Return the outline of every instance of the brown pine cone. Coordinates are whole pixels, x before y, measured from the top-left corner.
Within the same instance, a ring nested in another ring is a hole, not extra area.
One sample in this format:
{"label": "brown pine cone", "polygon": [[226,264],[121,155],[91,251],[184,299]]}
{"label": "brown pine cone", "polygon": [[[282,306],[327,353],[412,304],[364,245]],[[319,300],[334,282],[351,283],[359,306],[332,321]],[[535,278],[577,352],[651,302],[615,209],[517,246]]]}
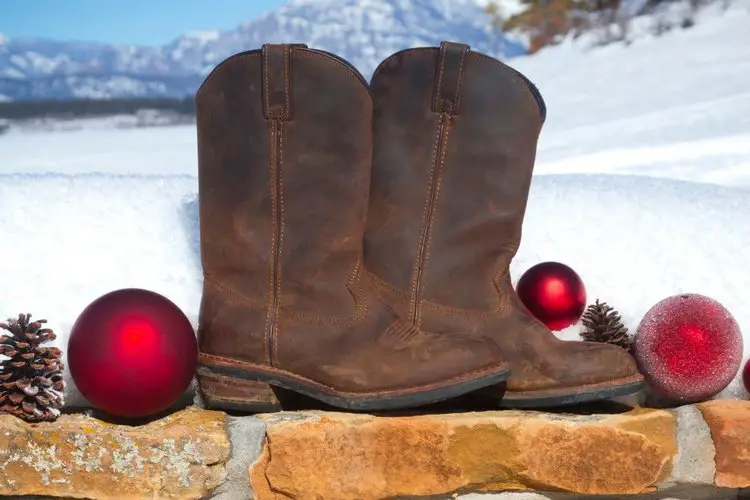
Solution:
{"label": "brown pine cone", "polygon": [[56,336],[51,329],[42,327],[46,320],[30,321],[31,314],[20,314],[17,319],[8,319],[6,323],[0,323],[0,328],[11,333],[0,336],[0,354],[8,358],[0,362],[0,411],[12,414],[29,422],[52,421],[58,417],[64,404],[64,395],[63,364],[61,360],[62,352],[57,347],[41,347],[42,343],[54,340]]}
{"label": "brown pine cone", "polygon": [[631,350],[633,342],[626,327],[621,323],[621,317],[618,312],[604,302],[600,302],[597,298],[596,303],[588,306],[582,317],[582,322],[585,328],[581,335],[583,340],[593,342],[601,342],[616,345],[627,350]]}

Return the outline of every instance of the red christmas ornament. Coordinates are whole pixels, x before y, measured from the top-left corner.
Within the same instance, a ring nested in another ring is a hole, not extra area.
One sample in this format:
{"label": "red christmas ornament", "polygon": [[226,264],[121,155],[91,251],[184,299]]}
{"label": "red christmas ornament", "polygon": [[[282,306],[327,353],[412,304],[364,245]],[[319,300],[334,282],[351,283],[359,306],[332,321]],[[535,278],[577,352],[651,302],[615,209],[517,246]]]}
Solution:
{"label": "red christmas ornament", "polygon": [[72,377],[81,392],[94,406],[111,414],[126,417],[141,417],[158,413],[177,401],[188,387],[195,373],[197,360],[197,343],[195,334],[189,321],[180,309],[168,299],[154,292],[138,289],[122,289],[105,294],[86,307],[76,321],[70,333],[67,351],[68,366]]}
{"label": "red christmas ornament", "polygon": [[749,359],[745,365],[743,372],[743,383],[747,392],[750,393],[750,361]]}
{"label": "red christmas ornament", "polygon": [[573,269],[559,262],[543,262],[532,267],[525,272],[518,281],[516,288],[517,295],[532,315],[547,326],[551,331],[560,330],[576,323],[580,318],[586,306],[586,292],[584,284],[579,276]]}
{"label": "red christmas ornament", "polygon": [[739,326],[728,310],[715,300],[699,294],[682,294],[669,297],[656,304],[648,311],[638,327],[636,334],[635,354],[642,372],[655,392],[672,400],[683,402],[694,402],[708,399],[725,389],[736,375],[740,367],[743,348],[743,341]]}

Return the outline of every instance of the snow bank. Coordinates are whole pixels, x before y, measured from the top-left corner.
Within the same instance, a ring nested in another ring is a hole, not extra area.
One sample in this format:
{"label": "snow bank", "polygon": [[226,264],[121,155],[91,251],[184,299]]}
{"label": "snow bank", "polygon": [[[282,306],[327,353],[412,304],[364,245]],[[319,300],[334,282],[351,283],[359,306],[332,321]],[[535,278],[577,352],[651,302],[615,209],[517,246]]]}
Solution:
{"label": "snow bank", "polygon": [[[198,247],[197,182],[192,176],[28,175],[0,175],[0,274],[4,278],[0,293],[0,317],[26,312],[47,318],[59,336],[57,344],[65,349],[68,333],[79,312],[94,298],[119,287],[142,287],[162,293],[182,308],[195,325],[201,293],[201,272]],[[603,175],[540,176],[534,180],[521,249],[511,268],[515,279],[528,267],[542,260],[561,260],[579,271],[586,283],[591,303],[597,296],[619,309],[631,330],[654,302],[674,293],[697,292],[714,297],[731,310],[743,329],[746,340],[745,359],[750,353],[750,305],[746,299],[750,284],[750,268],[743,253],[750,244],[750,226],[745,222],[750,211],[750,192],[725,187],[638,177]],[[738,397],[743,393],[738,380],[722,395]],[[576,326],[560,333],[565,338],[576,338]]]}
{"label": "snow bank", "polygon": [[[750,304],[747,299],[750,282],[747,249],[750,245],[750,191],[714,185],[636,176],[575,174],[538,176],[533,182],[521,247],[510,269],[516,280],[524,270],[540,261],[557,260],[566,263],[578,271],[587,287],[589,303],[599,298],[619,310],[626,326],[633,332],[649,308],[661,299],[674,294],[693,292],[713,297],[729,309],[741,327],[745,341],[743,360],[750,356]],[[743,397],[744,391],[739,377],[720,395],[726,397]],[[563,339],[578,338],[578,325],[559,333]]]}
{"label": "snow bank", "polygon": [[[81,310],[94,299],[111,290],[128,287],[141,287],[164,294],[182,308],[194,324],[200,298],[201,275],[198,258],[197,232],[191,241],[188,228],[197,229],[197,225],[182,219],[196,214],[189,201],[195,199],[198,181],[188,176],[169,176],[45,175],[0,175],[0,275],[3,281],[0,287],[0,319],[30,311],[36,318],[47,318],[58,336],[57,344],[65,350],[68,333]],[[67,405],[85,404],[68,378],[69,388]]]}
{"label": "snow bank", "polygon": [[725,11],[719,2],[701,11],[699,22],[692,28],[676,31],[657,37],[641,37],[630,45],[618,44],[585,50],[582,43],[572,42],[546,49],[532,56],[512,59],[509,63],[524,73],[537,84],[548,105],[548,118],[541,136],[536,173],[615,173],[645,175],[750,187],[750,65],[750,0],[735,0]]}
{"label": "snow bank", "polygon": [[98,173],[122,175],[194,175],[197,170],[197,132],[194,126],[125,129],[95,128],[56,132],[11,130],[0,137],[0,174],[14,173],[35,174],[83,174]]}

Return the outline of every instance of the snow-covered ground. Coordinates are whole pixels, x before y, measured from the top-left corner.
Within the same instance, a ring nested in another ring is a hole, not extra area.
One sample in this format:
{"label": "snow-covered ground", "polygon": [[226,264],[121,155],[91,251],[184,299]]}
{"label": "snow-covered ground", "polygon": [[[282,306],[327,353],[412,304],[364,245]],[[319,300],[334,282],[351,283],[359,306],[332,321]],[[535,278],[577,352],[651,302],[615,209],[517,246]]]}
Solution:
{"label": "snow-covered ground", "polygon": [[640,37],[630,46],[618,44],[588,51],[584,56],[570,45],[545,50],[532,57],[514,60],[511,64],[535,81],[549,104],[548,119],[543,135],[537,172],[543,174],[611,172],[664,177],[748,187],[750,183],[750,19],[750,1],[740,0],[724,13],[718,4],[706,10],[695,27],[660,37]]}
{"label": "snow-covered ground", "polygon": [[[734,314],[745,334],[745,360],[750,356],[750,270],[747,251],[750,244],[750,17],[750,3],[742,0],[722,14],[716,7],[705,13],[696,27],[655,38],[641,38],[629,46],[613,46],[587,51],[571,43],[511,62],[539,85],[550,110],[542,136],[521,249],[511,268],[516,278],[528,267],[542,260],[560,260],[578,270],[586,283],[591,303],[597,297],[617,308],[632,331],[649,308],[664,297],[681,292],[699,292],[719,300]],[[0,137],[0,317],[25,312],[47,317],[60,336],[57,344],[64,346],[69,329],[82,308],[99,295],[120,287],[145,287],[170,297],[195,321],[202,287],[197,245],[195,128],[184,127],[114,130],[104,128],[64,132],[11,132]],[[721,396],[746,397],[737,379]],[[576,337],[576,327],[559,334],[565,338]]]}

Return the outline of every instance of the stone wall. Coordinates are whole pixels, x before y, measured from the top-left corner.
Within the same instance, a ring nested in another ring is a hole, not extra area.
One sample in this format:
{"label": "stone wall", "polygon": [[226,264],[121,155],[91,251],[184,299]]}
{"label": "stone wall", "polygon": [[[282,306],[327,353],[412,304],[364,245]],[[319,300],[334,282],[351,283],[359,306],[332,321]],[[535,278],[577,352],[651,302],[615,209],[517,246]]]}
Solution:
{"label": "stone wall", "polygon": [[714,401],[673,410],[637,409],[621,414],[582,415],[512,411],[470,412],[434,415],[382,416],[315,411],[236,417],[194,406],[141,426],[114,425],[85,415],[63,415],[54,423],[27,424],[10,415],[0,415],[0,496],[46,495],[58,498],[122,499],[164,498],[242,500],[250,498],[280,500],[298,499],[355,500],[410,498],[485,500],[504,498],[518,500],[594,498],[600,495],[625,495],[638,498],[733,499],[743,497],[743,488],[750,488],[750,401]]}

